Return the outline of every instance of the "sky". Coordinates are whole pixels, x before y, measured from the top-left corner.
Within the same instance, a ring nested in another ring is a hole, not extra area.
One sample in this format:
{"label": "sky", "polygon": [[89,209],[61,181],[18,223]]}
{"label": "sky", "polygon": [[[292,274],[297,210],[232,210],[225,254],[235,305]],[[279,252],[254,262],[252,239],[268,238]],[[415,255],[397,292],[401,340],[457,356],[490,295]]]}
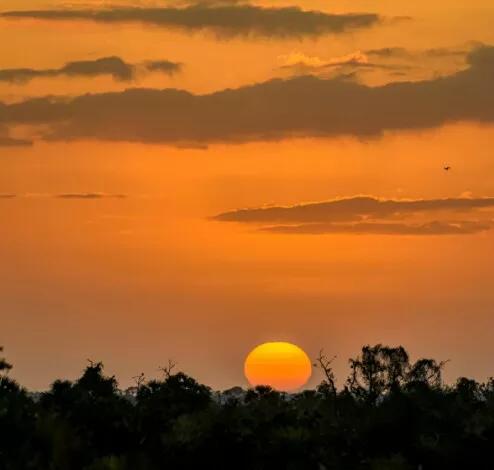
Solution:
{"label": "sky", "polygon": [[[266,341],[293,341],[315,359],[320,349],[333,356],[339,387],[349,373],[348,362],[366,344],[405,345],[413,358],[428,357],[447,361],[446,380],[464,375],[483,380],[493,375],[491,333],[494,326],[494,160],[491,142],[494,136],[494,5],[491,0],[414,1],[365,1],[275,0],[250,3],[239,1],[109,1],[2,0],[0,8],[0,341],[13,368],[12,376],[31,389],[44,390],[55,378],[76,378],[89,360],[101,360],[126,388],[141,371],[153,378],[171,358],[186,372],[216,389],[247,385],[242,364],[251,348]],[[322,379],[315,372],[308,386]]]}

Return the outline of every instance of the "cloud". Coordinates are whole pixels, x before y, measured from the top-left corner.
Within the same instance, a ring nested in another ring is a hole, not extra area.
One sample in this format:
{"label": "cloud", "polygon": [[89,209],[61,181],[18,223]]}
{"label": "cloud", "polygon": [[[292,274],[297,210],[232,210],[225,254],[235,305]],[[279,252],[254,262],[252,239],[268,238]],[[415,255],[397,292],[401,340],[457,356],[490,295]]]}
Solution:
{"label": "cloud", "polygon": [[[138,68],[137,65],[129,64],[120,58],[114,56],[93,60],[69,62],[60,68],[50,69],[34,69],[28,68],[6,69],[0,69],[0,81],[13,82],[25,82],[42,77],[51,77],[66,76],[73,77],[77,76],[82,77],[91,77],[103,75],[111,75],[115,80],[126,81],[134,80]],[[151,72],[164,72],[171,75],[179,71],[181,66],[180,64],[168,61],[154,61],[145,64],[146,69]]]}
{"label": "cloud", "polygon": [[0,136],[0,147],[23,147],[30,146],[34,143],[32,141],[23,139],[18,139],[5,136]]}
{"label": "cloud", "polygon": [[110,75],[119,80],[131,80],[134,76],[134,66],[126,63],[121,59],[117,57],[107,57],[91,61],[79,61],[71,62],[60,68],[56,69],[34,69],[28,68],[6,69],[0,70],[0,81],[17,82],[24,82],[29,81],[35,78],[43,77],[72,76],[87,76]]}
{"label": "cloud", "polygon": [[492,229],[492,211],[494,211],[494,198],[461,198],[398,200],[383,199],[367,196],[353,197],[320,202],[283,207],[279,206],[234,210],[217,215],[212,219],[221,222],[234,222],[260,225],[259,231],[280,234],[369,234],[392,235],[465,235],[483,232]]}
{"label": "cloud", "polygon": [[57,194],[52,197],[60,199],[81,199],[85,200],[104,199],[120,199],[128,197],[123,194],[114,194],[102,193],[90,192],[88,193],[67,193]]}
{"label": "cloud", "polygon": [[318,57],[308,56],[299,52],[294,52],[290,54],[277,57],[282,63],[282,67],[290,67],[303,65],[309,68],[320,68],[352,64],[368,64],[369,61],[367,56],[359,51],[339,57],[338,57],[325,60]]}
{"label": "cloud", "polygon": [[120,92],[89,94],[76,97],[42,97],[11,104],[0,104],[0,125],[12,127],[23,124],[39,126],[38,134],[44,139],[53,140],[98,139],[98,140],[197,145],[218,142],[231,143],[301,137],[355,136],[361,138],[377,137],[388,131],[426,129],[461,121],[484,123],[494,123],[494,94],[491,89],[494,78],[494,47],[482,47],[471,52],[468,57],[469,67],[452,75],[416,82],[397,82],[375,87],[339,78],[326,79],[310,76],[271,80],[267,82],[200,95],[177,89],[131,89]]}
{"label": "cloud", "polygon": [[11,193],[0,193],[0,199],[12,199],[17,198],[42,199],[51,198],[69,200],[87,200],[110,199],[122,199],[127,198],[127,194],[116,194],[97,192],[88,192],[86,193],[64,193],[56,194],[34,193],[27,193],[19,195]]}
{"label": "cloud", "polygon": [[173,62],[166,60],[162,60],[160,61],[150,61],[145,64],[146,69],[151,72],[160,72],[164,73],[168,75],[172,75],[182,70],[182,64],[180,63]]}
{"label": "cloud", "polygon": [[405,57],[406,58],[410,57],[412,54],[408,49],[400,47],[384,47],[386,48],[370,49],[365,51],[366,56],[374,56],[382,58],[397,58],[395,57],[401,58]]}
{"label": "cloud", "polygon": [[477,209],[490,208],[494,209],[494,197],[478,198],[459,198],[402,200],[382,199],[369,196],[358,196],[354,197],[284,207],[282,206],[240,209],[220,214],[213,218],[220,221],[240,222],[285,223],[322,223],[340,221],[361,221],[369,219],[381,219],[407,215],[445,211],[453,211],[457,213],[470,212]]}
{"label": "cloud", "polygon": [[168,3],[172,6],[177,7],[183,7],[185,6],[190,7],[199,5],[206,6],[219,6],[230,5],[249,4],[249,0],[179,0],[173,1],[173,0]]}
{"label": "cloud", "polygon": [[261,231],[282,234],[306,234],[310,235],[333,234],[358,234],[391,235],[412,235],[416,236],[435,235],[466,235],[478,233],[492,229],[489,224],[477,222],[447,222],[434,221],[422,224],[385,223],[377,223],[331,224],[306,224],[291,226],[277,226],[262,228]]}
{"label": "cloud", "polygon": [[449,57],[453,57],[457,56],[461,57],[465,57],[469,54],[469,50],[465,49],[438,48],[432,48],[424,51],[424,54],[430,57],[436,58]]}
{"label": "cloud", "polygon": [[306,74],[312,72],[319,72],[334,69],[348,68],[353,69],[357,68],[372,69],[399,70],[408,69],[409,67],[402,65],[398,65],[378,63],[370,61],[368,55],[359,51],[357,51],[343,56],[326,59],[322,59],[316,56],[309,56],[299,52],[295,52],[285,55],[281,55],[277,58],[282,62],[281,68],[291,70],[298,74]]}
{"label": "cloud", "polygon": [[462,47],[447,47],[431,48],[420,50],[412,50],[402,47],[386,47],[366,50],[365,55],[372,57],[376,57],[385,59],[394,58],[406,59],[429,58],[436,58],[467,57],[470,52],[474,49],[482,48],[485,45],[476,41],[470,41]]}
{"label": "cloud", "polygon": [[1,16],[12,18],[31,18],[47,20],[88,20],[105,23],[138,22],[163,27],[176,28],[192,31],[211,30],[221,37],[252,36],[284,38],[317,36],[373,26],[380,21],[378,15],[370,13],[354,14],[330,14],[318,11],[305,11],[297,7],[270,8],[246,4],[219,3],[200,3],[182,7],[147,8],[119,7],[104,9],[76,9],[21,11],[10,11],[2,13]]}
{"label": "cloud", "polygon": [[54,72],[70,76],[94,76],[103,74],[107,74],[118,80],[131,80],[134,76],[134,66],[126,63],[119,57],[108,57],[90,61],[79,61],[69,63],[59,70]]}

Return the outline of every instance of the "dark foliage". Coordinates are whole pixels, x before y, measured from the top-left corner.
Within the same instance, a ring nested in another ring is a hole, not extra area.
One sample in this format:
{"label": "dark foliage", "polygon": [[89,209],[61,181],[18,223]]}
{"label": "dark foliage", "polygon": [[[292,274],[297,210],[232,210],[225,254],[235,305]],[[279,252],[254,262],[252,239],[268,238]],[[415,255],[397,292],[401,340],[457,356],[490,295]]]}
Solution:
{"label": "dark foliage", "polygon": [[482,384],[462,377],[453,386],[444,386],[441,375],[445,363],[423,358],[412,364],[405,349],[377,345],[364,347],[358,357],[350,360],[351,373],[344,387],[338,391],[330,360],[321,352],[314,365],[322,370],[324,380],[316,389],[290,395],[277,392],[268,387],[257,387],[244,392],[239,388],[218,394],[183,373],[172,373],[173,365],[163,369],[164,379],[145,381],[142,374],[136,378],[136,386],[124,392],[119,391],[115,377],[105,377],[102,363],[90,363],[76,382],[55,381],[49,391],[40,395],[30,394],[7,376],[10,366],[4,359],[0,359],[0,470],[147,470],[170,469],[295,469],[334,470],[491,469],[494,444],[494,379]]}

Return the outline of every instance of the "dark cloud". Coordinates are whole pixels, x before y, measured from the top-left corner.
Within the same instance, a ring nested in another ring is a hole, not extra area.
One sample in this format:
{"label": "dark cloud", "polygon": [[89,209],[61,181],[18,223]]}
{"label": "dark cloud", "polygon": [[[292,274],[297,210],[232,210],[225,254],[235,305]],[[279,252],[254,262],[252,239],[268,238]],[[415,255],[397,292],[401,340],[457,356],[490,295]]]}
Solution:
{"label": "dark cloud", "polygon": [[77,97],[43,97],[7,105],[0,105],[0,124],[12,126],[20,124],[39,125],[42,138],[59,140],[90,139],[196,145],[217,142],[243,142],[257,140],[269,140],[301,136],[325,137],[351,135],[363,138],[377,136],[387,131],[431,128],[458,121],[470,121],[482,123],[494,123],[494,94],[491,89],[494,78],[494,47],[484,47],[469,53],[468,68],[452,75],[418,82],[398,82],[375,87],[338,78],[328,79],[306,76],[284,80],[278,79],[236,89],[229,89],[205,95],[197,95],[181,90],[131,89],[121,92],[90,94]]}
{"label": "dark cloud", "polygon": [[365,51],[365,54],[369,56],[374,56],[382,58],[401,58],[405,57],[407,58],[412,55],[408,49],[399,47],[384,47],[386,48],[370,49]]}
{"label": "dark cloud", "polygon": [[118,57],[107,57],[94,60],[71,62],[60,68],[56,69],[33,69],[29,68],[7,69],[0,70],[0,81],[19,82],[25,82],[40,77],[73,76],[86,76],[110,75],[119,80],[130,80],[134,78],[135,66],[128,64]]}
{"label": "dark cloud", "polygon": [[122,199],[128,196],[124,194],[117,194],[94,192],[88,192],[86,193],[71,193],[49,194],[44,194],[32,193],[22,194],[19,196],[15,194],[10,194],[0,193],[0,199],[11,199],[19,197],[24,198],[39,198],[43,199],[46,198],[50,198],[70,200],[87,200],[110,199]]}
{"label": "dark cloud", "polygon": [[71,76],[94,76],[104,74],[110,75],[119,80],[130,80],[134,78],[134,74],[135,66],[128,64],[118,57],[108,57],[90,61],[79,61],[69,63],[60,69],[60,73]]}
{"label": "dark cloud", "polygon": [[188,7],[200,5],[205,6],[219,6],[230,5],[249,4],[249,0],[178,0],[169,2],[170,5],[174,7],[182,7],[186,6]]}
{"label": "dark cloud", "polygon": [[126,195],[122,194],[95,193],[61,193],[63,194],[58,194],[53,197],[63,199],[81,199],[86,200],[103,199],[107,198],[114,199],[119,199],[126,198]]}
{"label": "dark cloud", "polygon": [[[493,222],[489,217],[494,209],[494,198],[460,198],[401,200],[387,200],[364,196],[355,197],[286,207],[281,206],[235,210],[217,215],[212,219],[224,222],[255,223],[262,226],[259,231],[284,234],[370,234],[393,235],[447,235],[472,234],[490,230]],[[475,216],[484,220],[467,220]],[[481,209],[489,209],[492,211],[483,213]],[[463,217],[456,221],[459,216]]]}
{"label": "dark cloud", "polygon": [[182,70],[182,64],[180,63],[173,62],[166,60],[162,60],[160,61],[152,61],[146,62],[145,66],[148,71],[153,72],[160,72],[164,73],[168,75],[172,75]]}
{"label": "dark cloud", "polygon": [[483,232],[492,229],[489,224],[477,222],[446,222],[434,221],[422,224],[384,223],[369,222],[371,223],[337,224],[306,224],[291,226],[277,226],[262,228],[261,231],[282,234],[306,234],[310,235],[327,234],[364,234],[387,235],[411,235],[415,236],[426,235],[465,235]]}
{"label": "dark cloud", "polygon": [[386,58],[414,59],[422,57],[436,58],[459,57],[467,57],[472,50],[483,47],[483,44],[472,41],[462,48],[450,48],[446,47],[440,48],[432,48],[421,50],[411,50],[401,47],[388,47],[365,50],[366,55],[385,59]]}
{"label": "dark cloud", "polygon": [[310,223],[352,221],[361,221],[369,219],[380,219],[408,215],[443,211],[464,212],[470,212],[477,209],[488,208],[494,208],[494,197],[482,198],[456,198],[405,200],[390,200],[380,199],[368,196],[359,196],[355,197],[283,207],[281,206],[241,209],[223,213],[213,218],[220,221],[267,223]]}
{"label": "dark cloud", "polygon": [[[82,61],[76,61],[68,63],[61,68],[53,69],[33,69],[29,68],[7,69],[0,69],[0,81],[15,82],[26,82],[36,78],[43,77],[71,76],[90,77],[105,75],[109,75],[118,80],[125,81],[134,80],[138,66],[127,63],[119,57],[106,57],[101,59]],[[169,74],[174,74],[180,70],[181,65],[170,61],[159,61],[149,62],[145,64],[146,69],[151,72],[159,71]]]}
{"label": "dark cloud", "polygon": [[385,63],[380,63],[370,62],[367,54],[357,51],[343,56],[327,59],[323,59],[316,56],[310,56],[300,53],[293,53],[288,55],[284,55],[279,57],[283,62],[280,68],[289,70],[297,74],[307,74],[313,72],[322,72],[333,69],[345,70],[362,69],[379,69],[391,71],[409,69],[409,67],[401,64],[400,65]]}
{"label": "dark cloud", "polygon": [[432,48],[424,51],[424,54],[430,57],[436,58],[449,57],[465,57],[469,54],[469,50],[465,49],[438,48]]}
{"label": "dark cloud", "polygon": [[379,22],[379,15],[366,13],[358,14],[330,14],[318,11],[304,11],[297,7],[270,8],[245,4],[211,4],[204,3],[181,7],[149,8],[132,8],[86,9],[22,11],[3,12],[2,16],[13,18],[33,18],[47,20],[89,20],[106,23],[127,22],[139,22],[157,26],[178,28],[188,30],[210,30],[223,37],[250,36],[277,37],[277,38],[290,37],[318,36],[333,33],[340,33],[357,28],[369,27]]}
{"label": "dark cloud", "polygon": [[32,141],[23,139],[19,139],[8,137],[3,136],[5,137],[0,136],[0,147],[23,147],[30,146],[34,143]]}

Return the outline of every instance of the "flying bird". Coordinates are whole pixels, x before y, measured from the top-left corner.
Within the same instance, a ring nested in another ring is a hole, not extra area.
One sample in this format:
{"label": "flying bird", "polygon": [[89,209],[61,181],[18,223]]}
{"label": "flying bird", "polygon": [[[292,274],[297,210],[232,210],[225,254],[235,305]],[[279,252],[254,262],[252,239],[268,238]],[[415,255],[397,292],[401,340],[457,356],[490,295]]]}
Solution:
{"label": "flying bird", "polygon": [[443,167],[444,170],[448,172],[449,171],[451,170],[451,166],[447,165]]}

